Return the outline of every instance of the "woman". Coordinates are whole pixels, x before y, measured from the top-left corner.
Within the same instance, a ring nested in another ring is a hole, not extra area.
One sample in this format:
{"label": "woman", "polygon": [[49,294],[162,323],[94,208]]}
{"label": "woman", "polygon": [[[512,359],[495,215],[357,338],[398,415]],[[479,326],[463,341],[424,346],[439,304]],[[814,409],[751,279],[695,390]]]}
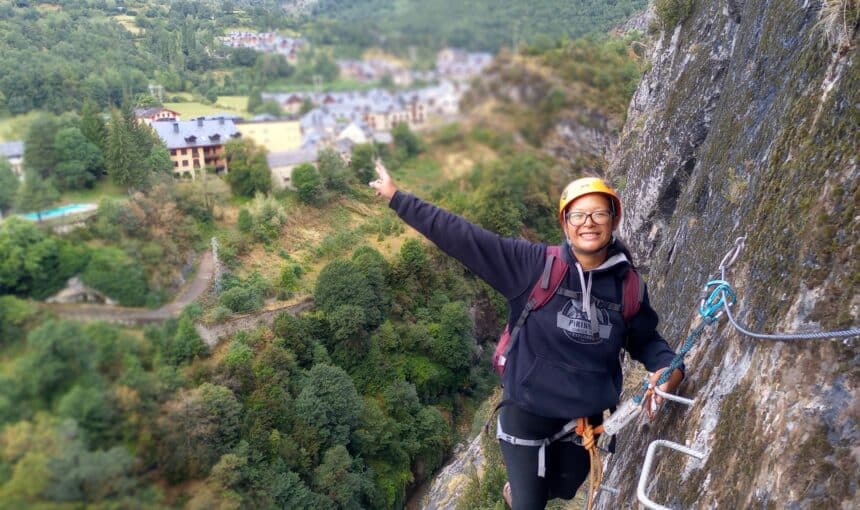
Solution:
{"label": "woman", "polygon": [[[590,471],[589,453],[579,444],[562,439],[542,448],[512,443],[549,439],[573,418],[587,417],[592,427],[601,424],[604,410],[616,405],[622,388],[620,356],[622,347],[652,373],[652,386],[676,354],[656,330],[658,319],[645,292],[639,311],[626,322],[613,303],[621,303],[622,278],[631,266],[630,255],[613,234],[621,219],[621,203],[616,193],[598,178],[584,178],[571,182],[562,193],[559,205],[559,218],[565,238],[561,252],[571,269],[561,284],[567,295],[558,294],[528,317],[507,357],[503,379],[505,404],[500,411],[498,432],[509,481],[503,495],[513,510],[542,509],[551,498],[571,499]],[[547,246],[518,239],[505,238],[481,228],[460,217],[398,190],[383,165],[376,163],[377,179],[369,184],[402,219],[501,293],[508,301],[512,317],[518,317],[534,285],[543,272]],[[684,375],[679,369],[660,389],[672,392]]]}

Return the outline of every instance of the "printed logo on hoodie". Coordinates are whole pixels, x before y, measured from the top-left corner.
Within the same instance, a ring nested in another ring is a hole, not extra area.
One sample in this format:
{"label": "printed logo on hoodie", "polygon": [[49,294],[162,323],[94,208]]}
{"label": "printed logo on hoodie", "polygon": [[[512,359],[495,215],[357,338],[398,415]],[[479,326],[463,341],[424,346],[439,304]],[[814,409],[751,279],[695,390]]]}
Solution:
{"label": "printed logo on hoodie", "polygon": [[556,326],[565,332],[567,337],[576,342],[586,344],[596,344],[608,339],[611,335],[612,327],[608,313],[605,309],[598,307],[592,307],[592,313],[598,324],[596,337],[592,329],[592,325],[580,300],[571,299],[557,315]]}

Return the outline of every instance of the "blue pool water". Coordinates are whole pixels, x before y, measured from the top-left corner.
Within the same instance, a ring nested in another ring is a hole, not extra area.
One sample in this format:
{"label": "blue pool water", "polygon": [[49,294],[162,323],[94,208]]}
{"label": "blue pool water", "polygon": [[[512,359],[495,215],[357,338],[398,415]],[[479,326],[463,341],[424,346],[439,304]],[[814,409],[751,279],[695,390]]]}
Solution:
{"label": "blue pool water", "polygon": [[[70,204],[60,207],[41,211],[41,220],[59,217],[81,212],[89,211],[97,209],[97,204]],[[39,219],[39,214],[33,212],[31,213],[21,214],[22,217],[29,220],[36,221]]]}

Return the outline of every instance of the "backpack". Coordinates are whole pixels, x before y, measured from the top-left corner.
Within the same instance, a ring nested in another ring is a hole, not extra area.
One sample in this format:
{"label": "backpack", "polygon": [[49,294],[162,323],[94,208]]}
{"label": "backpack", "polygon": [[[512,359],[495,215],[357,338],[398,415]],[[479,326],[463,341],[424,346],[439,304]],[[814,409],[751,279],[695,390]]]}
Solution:
{"label": "backpack", "polygon": [[[516,341],[518,334],[530,313],[546,304],[556,293],[569,268],[561,255],[562,246],[547,246],[546,255],[546,260],[543,272],[531,291],[528,299],[513,328],[508,323],[498,341],[492,360],[494,368],[499,375],[503,375],[508,355]],[[625,323],[639,311],[644,295],[644,283],[631,262],[631,267],[624,275],[622,285],[622,303],[621,312]]]}

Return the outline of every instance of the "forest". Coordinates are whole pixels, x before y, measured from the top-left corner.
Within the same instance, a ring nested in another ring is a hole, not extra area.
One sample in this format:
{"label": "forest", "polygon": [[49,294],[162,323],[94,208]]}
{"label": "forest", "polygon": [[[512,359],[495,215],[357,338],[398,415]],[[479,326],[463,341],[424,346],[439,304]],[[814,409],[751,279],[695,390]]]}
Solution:
{"label": "forest", "polygon": [[320,0],[311,7],[311,19],[320,21],[320,26],[326,30],[314,32],[347,45],[372,43],[396,52],[413,46],[419,49],[437,49],[447,46],[494,53],[501,48],[521,44],[526,45],[549,46],[564,38],[573,39],[589,34],[604,33],[645,7],[645,0],[579,0],[564,2],[541,0],[525,2],[513,0],[482,0],[465,2],[453,0],[411,0],[394,2],[383,0]]}
{"label": "forest", "polygon": [[[403,508],[409,490],[437,470],[460,434],[456,429],[495,385],[482,346],[493,338],[478,335],[471,310],[479,304],[499,320],[506,313],[500,298],[435,249],[409,237],[390,257],[368,244],[329,254],[317,250],[327,261],[309,283],[302,262],[286,254],[279,277],[271,279],[243,267],[243,256],[256,246],[279,246],[278,216],[301,207],[326,208],[349,202],[372,204],[374,199],[357,181],[366,170],[358,166],[320,172],[310,166],[313,193],[303,200],[301,186],[293,199],[259,196],[240,209],[246,219],[221,235],[227,270],[218,289],[165,324],[137,330],[101,323],[81,324],[57,318],[30,299],[57,289],[63,277],[80,271],[85,281],[128,304],[150,304],[147,288],[163,278],[156,264],[142,263],[153,246],[192,242],[211,222],[175,205],[181,201],[162,186],[123,202],[106,201],[86,228],[64,237],[49,233],[33,223],[11,218],[0,225],[0,336],[3,340],[0,398],[0,499],[16,507],[60,508],[85,501],[87,508]],[[471,171],[448,204],[489,227],[511,234],[522,231],[524,221],[552,215],[543,188],[554,181],[548,157],[508,152],[510,159]],[[193,323],[259,310],[267,297],[288,297],[304,285],[313,296],[314,310],[296,317],[284,311],[271,325],[242,331],[214,349],[204,344]],[[386,155],[395,171],[403,173],[433,147],[404,133]],[[403,231],[383,221],[359,231],[374,237]],[[511,211],[499,207],[499,202],[523,203]],[[179,489],[194,480],[194,490]],[[156,213],[167,207],[169,218]]]}

